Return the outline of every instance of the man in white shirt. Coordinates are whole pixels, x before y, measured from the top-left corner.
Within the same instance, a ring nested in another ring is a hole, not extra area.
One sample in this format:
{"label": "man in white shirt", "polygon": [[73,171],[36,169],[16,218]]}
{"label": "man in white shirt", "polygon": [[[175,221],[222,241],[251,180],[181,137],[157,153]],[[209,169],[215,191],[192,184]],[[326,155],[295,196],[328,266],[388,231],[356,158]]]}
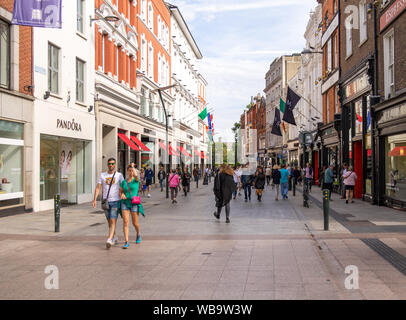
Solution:
{"label": "man in white shirt", "polygon": [[118,216],[118,212],[120,201],[120,196],[119,192],[121,183],[124,179],[123,175],[119,172],[115,172],[116,161],[113,157],[108,160],[108,172],[101,173],[94,195],[94,199],[92,204],[94,209],[96,206],[96,201],[101,188],[102,190],[102,200],[107,200],[109,208],[108,210],[104,210],[109,226],[109,235],[108,239],[105,246],[109,249],[112,244],[117,244],[118,238],[115,236],[116,224]]}

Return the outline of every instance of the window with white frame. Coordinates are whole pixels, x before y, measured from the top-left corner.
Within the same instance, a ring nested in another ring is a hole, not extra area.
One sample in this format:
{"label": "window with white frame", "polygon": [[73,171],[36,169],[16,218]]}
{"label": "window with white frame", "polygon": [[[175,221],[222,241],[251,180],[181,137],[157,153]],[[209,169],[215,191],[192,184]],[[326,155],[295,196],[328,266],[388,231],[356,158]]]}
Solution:
{"label": "window with white frame", "polygon": [[148,4],[148,26],[152,31],[153,29],[153,16],[154,18],[153,9],[152,3],[151,0]]}
{"label": "window with white frame", "polygon": [[84,31],[84,7],[85,1],[83,0],[77,0],[77,31],[80,31],[78,32],[83,33]]}
{"label": "window with white frame", "polygon": [[327,70],[331,71],[332,69],[332,39],[331,37],[328,41],[327,46]]}
{"label": "window with white frame", "polygon": [[352,28],[348,28],[350,27],[346,28],[346,56],[348,57],[352,55]]}
{"label": "window with white frame", "polygon": [[80,102],[84,102],[84,88],[85,68],[85,62],[77,58],[76,61],[76,101]]}
{"label": "window with white frame", "polygon": [[158,57],[158,77],[157,81],[159,85],[162,85],[161,78],[162,68],[161,55],[159,52]]}
{"label": "window with white frame", "polygon": [[59,55],[60,49],[50,43],[48,43],[48,91],[57,94],[59,93]]}
{"label": "window with white frame", "polygon": [[389,98],[394,96],[395,90],[395,84],[394,86],[395,81],[394,58],[394,33],[393,29],[386,34],[385,33],[384,40],[384,70],[385,70],[384,74],[384,78],[385,98]]}
{"label": "window with white frame", "polygon": [[360,43],[362,43],[366,41],[367,39],[367,7],[366,2],[365,0],[361,0],[359,4],[360,24]]}
{"label": "window with white frame", "polygon": [[147,44],[144,33],[141,37],[141,71],[145,73],[146,73],[147,69]]}
{"label": "window with white frame", "polygon": [[154,59],[153,51],[153,47],[151,42],[149,43],[148,52],[148,75],[151,79],[153,77],[154,71],[154,63],[153,59]]}
{"label": "window with white frame", "polygon": [[0,62],[0,86],[2,87],[9,88],[10,84],[10,29],[10,25],[6,22],[0,19]]}
{"label": "window with white frame", "polygon": [[146,19],[147,13],[147,0],[141,0],[141,19],[145,22],[147,21],[147,17]]}

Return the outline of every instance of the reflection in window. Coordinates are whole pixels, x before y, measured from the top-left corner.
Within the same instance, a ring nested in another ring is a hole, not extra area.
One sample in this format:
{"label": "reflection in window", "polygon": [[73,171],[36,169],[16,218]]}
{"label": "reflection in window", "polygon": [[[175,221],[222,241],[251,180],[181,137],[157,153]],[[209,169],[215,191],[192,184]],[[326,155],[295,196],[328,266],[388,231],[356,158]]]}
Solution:
{"label": "reflection in window", "polygon": [[386,137],[385,146],[385,171],[386,191],[386,195],[397,200],[406,201],[406,134],[397,135]]}

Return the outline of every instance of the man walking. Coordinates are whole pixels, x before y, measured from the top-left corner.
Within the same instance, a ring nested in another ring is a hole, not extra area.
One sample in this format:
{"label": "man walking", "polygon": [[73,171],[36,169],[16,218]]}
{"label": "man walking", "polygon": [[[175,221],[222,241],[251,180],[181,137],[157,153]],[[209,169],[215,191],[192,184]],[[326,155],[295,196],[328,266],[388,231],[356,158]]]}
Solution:
{"label": "man walking", "polygon": [[309,192],[311,192],[312,183],[314,176],[313,168],[311,167],[310,163],[308,163],[306,164],[305,175],[305,184],[308,189]]}
{"label": "man walking", "polygon": [[196,188],[198,188],[199,174],[199,172],[196,166],[193,170],[193,174],[194,180],[196,183]]}
{"label": "man walking", "polygon": [[271,167],[267,167],[266,170],[266,180],[268,187],[270,184],[272,174],[272,170]]}
{"label": "man walking", "polygon": [[145,177],[147,189],[148,194],[148,198],[152,197],[151,196],[150,194],[151,190],[152,181],[154,177],[154,173],[150,166],[151,165],[147,165],[147,168],[145,172]]}
{"label": "man walking", "polygon": [[102,207],[105,213],[109,226],[109,236],[106,243],[106,247],[109,249],[113,243],[117,245],[118,239],[115,235],[117,218],[118,218],[118,212],[120,200],[120,194],[119,192],[121,183],[124,179],[123,175],[115,170],[116,166],[116,161],[113,157],[108,160],[108,171],[101,174],[96,187],[92,204],[93,208],[96,208],[96,204],[97,198],[101,188],[102,190]]}
{"label": "man walking", "polygon": [[344,180],[342,177],[345,175],[348,170],[348,164],[344,162],[343,165],[341,176],[341,199],[345,199],[346,197],[346,190]]}
{"label": "man walking", "polygon": [[250,173],[249,164],[248,162],[245,167],[244,169],[243,167],[241,178],[241,182],[243,186],[245,199],[245,202],[249,201],[247,200],[251,201],[251,191],[253,179],[253,174]]}
{"label": "man walking", "polygon": [[161,192],[163,192],[164,185],[164,181],[166,177],[166,174],[164,170],[163,166],[161,166],[159,171],[158,174],[159,183],[160,183]]}

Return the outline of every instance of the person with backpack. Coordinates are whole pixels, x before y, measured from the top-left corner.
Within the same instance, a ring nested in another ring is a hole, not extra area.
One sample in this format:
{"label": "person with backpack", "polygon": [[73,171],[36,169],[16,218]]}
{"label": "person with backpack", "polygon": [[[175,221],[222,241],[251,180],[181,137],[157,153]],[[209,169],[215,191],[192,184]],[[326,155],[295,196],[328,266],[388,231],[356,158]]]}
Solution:
{"label": "person with backpack", "polygon": [[140,183],[139,178],[134,168],[130,165],[127,169],[127,178],[121,182],[120,191],[121,205],[120,203],[122,217],[123,221],[123,230],[125,242],[123,249],[128,249],[130,244],[129,241],[129,227],[130,213],[131,215],[132,222],[137,234],[136,240],[136,244],[141,243],[141,239],[140,228],[138,218],[140,212],[145,218],[143,207],[139,196]]}
{"label": "person with backpack", "polygon": [[351,204],[352,203],[354,203],[353,198],[354,191],[355,187],[355,184],[357,177],[356,173],[353,171],[353,167],[351,166],[350,165],[348,169],[346,172],[343,176],[345,186],[346,194],[346,203],[347,205],[350,197]]}
{"label": "person with backpack", "polygon": [[172,204],[178,203],[176,199],[178,194],[178,187],[180,183],[180,178],[175,169],[173,169],[169,177],[169,186],[171,190],[171,196]]}
{"label": "person with backpack", "polygon": [[96,208],[96,204],[97,198],[101,188],[102,190],[102,208],[104,211],[109,227],[109,235],[106,244],[107,250],[114,244],[118,244],[118,239],[115,234],[116,230],[116,225],[118,217],[120,205],[120,196],[119,192],[121,183],[124,179],[123,175],[115,170],[116,166],[116,160],[113,158],[109,158],[107,164],[108,162],[108,171],[101,173],[97,186],[94,193],[94,198],[92,204],[93,208]]}

